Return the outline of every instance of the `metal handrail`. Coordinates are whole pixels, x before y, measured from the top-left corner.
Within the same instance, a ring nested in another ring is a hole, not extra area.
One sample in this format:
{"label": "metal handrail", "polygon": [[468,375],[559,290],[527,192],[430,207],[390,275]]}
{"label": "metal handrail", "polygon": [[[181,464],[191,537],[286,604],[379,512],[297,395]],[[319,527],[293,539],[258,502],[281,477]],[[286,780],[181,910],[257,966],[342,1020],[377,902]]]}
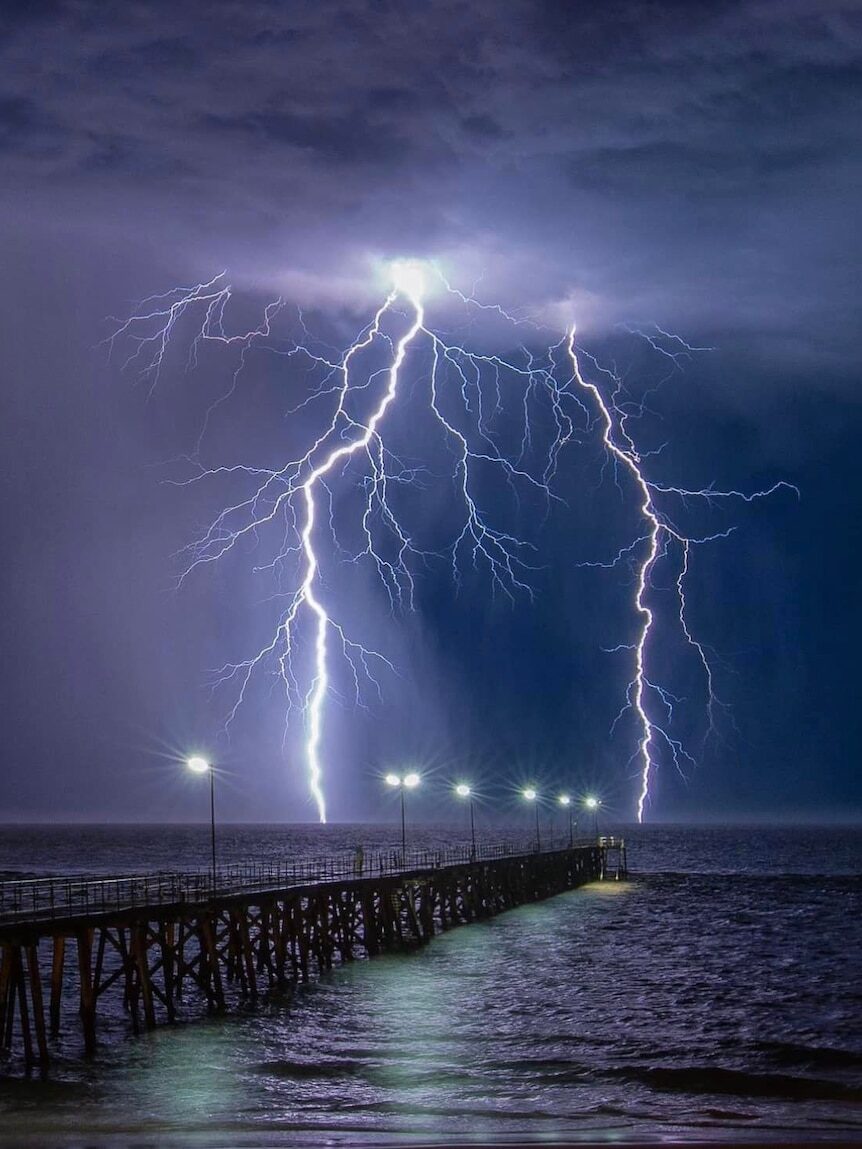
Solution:
{"label": "metal handrail", "polygon": [[[210,871],[167,871],[101,876],[85,875],[0,881],[0,925],[70,917],[176,903],[204,903],[216,895],[223,897],[254,891],[321,884],[334,880],[396,875],[457,865],[530,855],[537,852],[533,844],[504,842],[478,844],[475,850],[470,845],[408,851],[405,855],[400,849],[345,853],[293,862],[270,861],[218,867],[214,887]],[[558,852],[571,846],[568,838],[548,841],[540,852]],[[595,838],[573,842],[575,847],[596,846]]]}

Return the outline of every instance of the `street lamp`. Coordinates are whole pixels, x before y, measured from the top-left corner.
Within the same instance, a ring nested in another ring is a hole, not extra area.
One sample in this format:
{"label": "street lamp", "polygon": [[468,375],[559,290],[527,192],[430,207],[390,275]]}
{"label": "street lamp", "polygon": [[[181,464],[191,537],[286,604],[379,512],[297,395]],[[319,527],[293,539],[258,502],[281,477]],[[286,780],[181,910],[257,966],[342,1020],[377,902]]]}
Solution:
{"label": "street lamp", "polygon": [[402,776],[392,773],[386,774],[385,779],[386,784],[394,788],[398,788],[400,792],[402,841],[402,866],[406,855],[406,830],[405,807],[405,790],[416,788],[420,782],[420,775],[414,771]]}
{"label": "street lamp", "polygon": [[216,889],[216,850],[215,827],[214,786],[214,768],[205,758],[198,756],[192,756],[186,760],[186,767],[194,773],[200,774],[209,773],[210,780],[211,836],[212,882],[213,895]]}
{"label": "street lamp", "polygon": [[594,834],[598,839],[598,812],[601,805],[601,800],[593,796],[590,796],[585,799],[585,803],[586,808],[593,811],[594,819]]}
{"label": "street lamp", "polygon": [[559,804],[568,811],[569,833],[569,847],[573,848],[573,814],[572,810],[571,799],[568,794],[561,794],[558,799]]}
{"label": "street lamp", "polygon": [[471,860],[476,860],[476,845],[473,796],[470,786],[464,783],[460,783],[455,786],[455,794],[460,798],[469,799],[471,838]]}
{"label": "street lamp", "polygon": [[537,791],[531,787],[527,787],[522,792],[522,796],[526,801],[535,803],[536,839],[536,849],[538,853],[541,849],[540,838],[538,799]]}

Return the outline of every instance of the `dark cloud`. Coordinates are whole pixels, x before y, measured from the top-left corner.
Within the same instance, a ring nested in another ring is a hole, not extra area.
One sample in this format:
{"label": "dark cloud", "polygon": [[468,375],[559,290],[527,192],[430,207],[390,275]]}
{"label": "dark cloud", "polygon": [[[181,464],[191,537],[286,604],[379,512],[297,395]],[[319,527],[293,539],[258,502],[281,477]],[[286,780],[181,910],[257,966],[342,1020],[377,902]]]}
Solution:
{"label": "dark cloud", "polygon": [[231,146],[227,138],[233,134],[243,137],[253,146],[285,150],[288,155],[297,151],[318,161],[359,169],[385,164],[395,173],[398,167],[412,160],[412,147],[406,140],[398,138],[389,131],[381,131],[366,114],[355,112],[345,116],[328,117],[313,115],[299,116],[280,111],[255,111],[233,119],[210,115],[204,119],[204,130],[214,133],[223,145]]}
{"label": "dark cloud", "polygon": [[59,146],[62,132],[56,121],[44,114],[37,102],[28,97],[0,98],[0,150],[43,160],[49,159],[51,152]]}
{"label": "dark cloud", "polygon": [[[648,310],[663,322],[708,329],[747,329],[752,321],[797,332],[800,323],[817,326],[831,294],[843,296],[856,256],[845,219],[858,199],[862,21],[852,2],[616,3],[599,6],[550,2],[382,4],[350,0],[322,5],[95,4],[82,0],[9,19],[0,57],[6,196],[14,202],[28,189],[32,216],[67,205],[78,229],[110,230],[139,216],[133,241],[182,249],[201,270],[229,262],[237,275],[276,282],[285,274],[341,292],[364,275],[367,258],[403,250],[443,259],[452,274],[469,283],[477,273],[509,303],[540,307],[561,302],[594,330]],[[849,322],[835,333],[850,356],[853,332]],[[701,289],[705,265],[711,268],[708,308]],[[824,255],[829,276],[811,265],[814,250]],[[845,209],[841,231],[834,224],[838,199]],[[779,307],[773,277],[785,282]]]}
{"label": "dark cloud", "polygon": [[159,38],[119,50],[106,50],[93,57],[88,69],[90,75],[100,82],[121,83],[132,73],[139,71],[147,72],[160,78],[193,69],[198,65],[199,59],[194,43],[179,37],[169,38]]}

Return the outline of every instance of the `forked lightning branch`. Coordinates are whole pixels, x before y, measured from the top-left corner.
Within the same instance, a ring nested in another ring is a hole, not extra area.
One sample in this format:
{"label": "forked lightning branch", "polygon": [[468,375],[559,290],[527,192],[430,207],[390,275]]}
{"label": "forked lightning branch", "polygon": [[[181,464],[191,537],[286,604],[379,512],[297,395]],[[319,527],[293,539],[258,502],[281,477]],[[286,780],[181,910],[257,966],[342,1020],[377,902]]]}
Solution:
{"label": "forked lightning branch", "polygon": [[[273,632],[263,646],[220,668],[216,683],[234,692],[225,719],[229,726],[258,680],[275,671],[283,687],[288,721],[302,721],[308,785],[321,822],[326,822],[327,771],[323,748],[327,711],[334,698],[334,660],[342,661],[357,703],[369,683],[380,693],[395,668],[385,652],[356,640],[320,577],[322,556],[337,552],[332,515],[333,490],[346,483],[363,492],[356,528],[363,545],[345,561],[370,563],[394,608],[413,609],[418,581],[431,562],[445,561],[457,586],[469,568],[484,575],[492,592],[509,597],[515,609],[529,609],[533,596],[533,545],[503,521],[508,500],[488,500],[488,479],[503,483],[509,495],[530,492],[550,502],[558,499],[554,483],[569,453],[586,439],[598,436],[624,493],[635,501],[643,529],[614,557],[595,566],[631,563],[636,574],[631,606],[637,636],[631,645],[632,673],[621,713],[632,710],[638,732],[631,753],[637,776],[635,805],[639,821],[645,815],[655,768],[664,761],[681,770],[690,755],[672,729],[674,695],[651,675],[651,652],[663,626],[675,625],[698,656],[707,693],[710,729],[718,707],[709,650],[689,616],[686,594],[693,546],[726,537],[732,529],[698,536],[684,533],[669,516],[687,501],[750,500],[776,493],[785,483],[755,492],[686,489],[651,482],[631,433],[632,415],[619,404],[620,381],[597,367],[593,381],[584,373],[573,327],[530,351],[523,347],[523,323],[452,288],[433,265],[399,260],[390,266],[390,288],[375,314],[341,354],[321,353],[310,339],[277,344],[279,353],[304,362],[318,374],[300,405],[304,416],[327,409],[305,449],[273,469],[251,463],[201,469],[189,481],[234,480],[243,493],[223,507],[187,549],[181,582],[267,531],[279,539],[274,566],[298,572]],[[210,281],[149,298],[116,327],[108,343],[129,367],[156,387],[172,343],[193,324],[187,358],[195,366],[203,344],[217,344],[236,356],[230,389],[205,413],[204,430],[215,408],[234,393],[252,348],[276,346],[275,322],[284,302],[268,303],[254,329],[230,333],[231,286],[221,274]],[[406,521],[395,491],[418,480],[419,472],[387,447],[387,435],[401,405],[407,363],[423,363],[422,393],[450,463],[457,504],[448,538],[429,551],[416,524]],[[429,314],[437,297],[464,310],[466,321],[485,310],[512,324],[513,355],[477,351],[440,333]],[[658,563],[675,564],[676,619],[660,621],[651,600],[651,579]],[[516,451],[495,430],[495,419],[514,394],[522,430]],[[674,355],[682,341],[659,330],[647,336],[660,354]],[[533,430],[537,409],[550,433]],[[541,331],[530,324],[531,343],[539,341]],[[312,657],[297,657],[305,642]]]}

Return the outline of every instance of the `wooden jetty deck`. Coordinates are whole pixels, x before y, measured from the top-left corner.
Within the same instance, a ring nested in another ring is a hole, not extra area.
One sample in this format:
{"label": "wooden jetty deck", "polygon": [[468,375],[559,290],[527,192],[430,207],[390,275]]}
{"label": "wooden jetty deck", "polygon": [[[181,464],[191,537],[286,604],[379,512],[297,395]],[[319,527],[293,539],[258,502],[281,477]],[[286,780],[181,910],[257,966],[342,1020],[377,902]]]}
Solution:
{"label": "wooden jetty deck", "polygon": [[174,1022],[196,1008],[219,1012],[273,989],[287,989],[351,960],[423,945],[438,932],[572,889],[594,879],[625,876],[625,849],[620,840],[607,838],[536,851],[499,844],[403,854],[399,851],[335,857],[288,865],[272,863],[219,869],[214,887],[211,873],[158,873],[97,877],[59,877],[0,883],[0,1069],[20,1064],[26,1072],[48,1069],[53,1041],[77,1014],[86,1055],[96,1052],[97,1007],[108,992],[117,994],[132,1032]]}

